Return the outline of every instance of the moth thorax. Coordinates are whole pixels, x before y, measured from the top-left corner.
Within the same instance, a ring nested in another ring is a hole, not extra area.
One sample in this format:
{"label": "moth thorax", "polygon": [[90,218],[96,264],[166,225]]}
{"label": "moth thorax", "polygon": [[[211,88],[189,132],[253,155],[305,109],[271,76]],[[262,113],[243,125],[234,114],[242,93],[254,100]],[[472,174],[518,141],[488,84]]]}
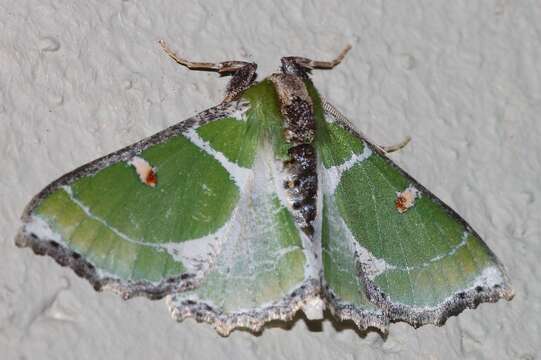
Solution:
{"label": "moth thorax", "polygon": [[314,117],[313,104],[305,85],[304,81],[299,76],[287,74],[273,74],[270,78],[273,83],[277,93],[279,100],[283,124],[285,141],[296,145],[303,144],[308,144],[313,142],[315,135],[315,122]]}

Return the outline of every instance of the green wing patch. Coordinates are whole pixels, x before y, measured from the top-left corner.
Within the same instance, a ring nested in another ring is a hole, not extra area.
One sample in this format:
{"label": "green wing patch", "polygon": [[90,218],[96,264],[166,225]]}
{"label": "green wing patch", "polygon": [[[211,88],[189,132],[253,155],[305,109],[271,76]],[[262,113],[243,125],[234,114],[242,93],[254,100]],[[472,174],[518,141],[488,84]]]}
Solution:
{"label": "green wing patch", "polygon": [[212,122],[196,129],[200,136],[212,146],[216,150],[224,154],[230,160],[245,168],[250,168],[253,163],[259,139],[259,133],[260,128],[256,121],[242,121],[232,118],[227,118],[221,120]]}

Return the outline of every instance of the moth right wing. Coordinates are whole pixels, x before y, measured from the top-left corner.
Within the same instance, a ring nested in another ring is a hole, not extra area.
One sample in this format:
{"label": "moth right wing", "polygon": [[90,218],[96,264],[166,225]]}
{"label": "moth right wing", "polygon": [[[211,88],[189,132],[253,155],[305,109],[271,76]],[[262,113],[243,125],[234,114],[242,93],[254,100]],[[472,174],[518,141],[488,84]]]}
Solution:
{"label": "moth right wing", "polygon": [[405,321],[415,326],[430,323],[440,325],[451,315],[456,315],[466,308],[475,308],[480,302],[494,302],[501,298],[511,299],[513,295],[507,276],[501,264],[475,231],[456,213],[386,157],[381,150],[362,137],[338,116],[320,109],[317,145],[320,161],[321,191],[323,199],[322,224],[323,275],[324,289],[328,302],[341,319],[353,319],[361,328],[385,326],[389,321]]}

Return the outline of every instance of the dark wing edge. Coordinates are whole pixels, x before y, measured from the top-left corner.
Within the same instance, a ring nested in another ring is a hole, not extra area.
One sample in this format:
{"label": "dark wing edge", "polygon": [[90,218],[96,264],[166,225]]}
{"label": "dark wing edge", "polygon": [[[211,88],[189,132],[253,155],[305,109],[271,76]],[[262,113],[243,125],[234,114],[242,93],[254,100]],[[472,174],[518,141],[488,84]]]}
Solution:
{"label": "dark wing edge", "polygon": [[359,330],[375,329],[384,334],[388,333],[389,318],[385,312],[382,309],[372,310],[363,309],[350,303],[346,302],[339,298],[323,279],[323,293],[329,309],[334,316],[341,321],[350,320],[356,325]]}

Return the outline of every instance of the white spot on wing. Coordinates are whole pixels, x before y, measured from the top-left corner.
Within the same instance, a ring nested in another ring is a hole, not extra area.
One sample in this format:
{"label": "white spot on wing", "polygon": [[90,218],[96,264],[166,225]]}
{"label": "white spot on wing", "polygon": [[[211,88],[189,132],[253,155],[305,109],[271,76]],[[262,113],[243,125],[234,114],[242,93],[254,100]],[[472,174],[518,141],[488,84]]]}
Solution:
{"label": "white spot on wing", "polygon": [[146,160],[137,156],[132,157],[127,163],[135,168],[141,182],[151,187],[155,187],[157,183],[155,173],[156,175],[156,169],[151,166]]}
{"label": "white spot on wing", "polygon": [[54,232],[48,223],[40,217],[35,215],[32,215],[29,222],[25,223],[24,227],[24,231],[29,234],[33,234],[40,239],[45,240],[52,240],[64,244],[62,237],[59,233]]}
{"label": "white spot on wing", "polygon": [[492,288],[496,285],[501,285],[505,283],[502,273],[497,267],[493,266],[489,266],[483,270],[479,276],[474,280],[474,287],[479,286]]}
{"label": "white spot on wing", "polygon": [[247,101],[240,100],[239,105],[239,106],[228,116],[234,118],[237,120],[245,122],[247,119],[247,112],[250,108],[249,106],[249,102]]}
{"label": "white spot on wing", "polygon": [[353,243],[355,250],[356,258],[361,262],[363,270],[366,276],[371,280],[383,273],[389,269],[393,268],[393,266],[387,263],[384,259],[378,258],[372,254],[369,250],[363,247],[354,239]]}
{"label": "white spot on wing", "polygon": [[324,302],[321,298],[317,297],[310,298],[304,305],[302,309],[306,316],[308,320],[323,320],[323,312],[326,306]]}

